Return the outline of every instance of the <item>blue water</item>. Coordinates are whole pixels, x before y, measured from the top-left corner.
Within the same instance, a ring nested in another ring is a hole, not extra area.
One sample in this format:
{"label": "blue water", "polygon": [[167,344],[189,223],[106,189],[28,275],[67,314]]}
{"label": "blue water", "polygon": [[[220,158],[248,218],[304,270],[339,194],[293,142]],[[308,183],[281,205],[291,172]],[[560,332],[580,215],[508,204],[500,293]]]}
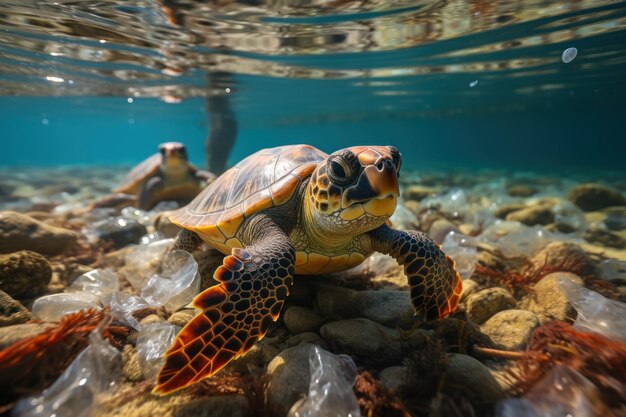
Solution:
{"label": "blue water", "polygon": [[[623,131],[624,110],[597,101],[591,105],[541,111],[490,112],[481,114],[439,115],[432,117],[394,118],[390,115],[334,122],[307,120],[292,124],[251,120],[241,123],[237,141],[229,160],[231,164],[260,148],[292,143],[309,143],[329,152],[356,144],[393,144],[399,147],[405,156],[405,166],[416,168],[504,168],[553,172],[575,173],[597,170],[626,170],[626,142]],[[135,99],[129,104],[126,98],[54,98],[4,97],[0,100],[0,136],[2,140],[0,166],[15,166],[83,164],[134,164],[154,152],[161,141],[180,140],[187,145],[192,161],[199,165],[204,163],[204,141],[209,129],[203,98],[192,98],[178,104],[167,104],[155,99]]]}

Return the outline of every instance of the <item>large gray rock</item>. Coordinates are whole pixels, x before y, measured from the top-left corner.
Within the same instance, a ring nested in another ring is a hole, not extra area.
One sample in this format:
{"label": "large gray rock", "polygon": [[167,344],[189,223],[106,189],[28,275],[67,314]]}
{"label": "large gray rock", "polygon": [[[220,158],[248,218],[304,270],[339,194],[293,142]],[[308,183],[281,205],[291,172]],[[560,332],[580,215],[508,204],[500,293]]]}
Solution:
{"label": "large gray rock", "polygon": [[481,332],[490,338],[495,347],[507,350],[519,351],[524,350],[529,339],[534,329],[540,325],[538,318],[533,312],[515,309],[502,311],[496,314],[484,323],[481,327]]}
{"label": "large gray rock", "polygon": [[415,310],[411,302],[409,291],[402,291],[383,290],[379,291],[362,291],[360,297],[360,312],[362,316],[387,326],[405,328],[410,328],[416,321],[415,314]]}
{"label": "large gray rock", "polygon": [[322,323],[322,317],[312,310],[302,307],[296,306],[292,306],[285,311],[283,318],[286,327],[291,333],[296,334],[307,332],[316,332]]}
{"label": "large gray rock", "polygon": [[576,311],[557,282],[560,277],[566,278],[579,285],[584,285],[583,280],[575,274],[563,272],[557,272],[544,276],[533,288],[533,293],[526,296],[523,303],[525,308],[535,313],[542,324],[552,320],[564,320],[575,317]]}
{"label": "large gray rock", "polygon": [[409,291],[382,290],[378,291],[358,291],[332,286],[323,286],[318,290],[315,300],[315,307],[324,317],[339,318],[349,318],[364,317],[384,325],[405,328],[411,327],[416,321],[414,314],[414,308],[410,299]]}
{"label": "large gray rock", "polygon": [[333,318],[349,318],[358,316],[360,309],[360,292],[342,287],[327,285],[318,287],[316,295],[314,307],[322,316]]}
{"label": "large gray rock", "polygon": [[278,354],[268,365],[266,373],[265,399],[271,415],[281,416],[285,416],[294,403],[307,394],[310,380],[309,361],[309,356],[315,345],[305,343],[298,346],[287,349]]}
{"label": "large gray rock", "polygon": [[621,206],[626,205],[626,200],[622,194],[616,189],[599,184],[589,183],[575,186],[568,194],[568,199],[585,211],[596,211],[611,206]]}
{"label": "large gray rock", "polygon": [[401,346],[399,341],[400,335],[398,331],[381,325],[365,318],[358,318],[327,323],[320,329],[320,333],[324,340],[339,352],[371,358],[375,358],[379,360],[397,357],[401,355]]}
{"label": "large gray rock", "polygon": [[398,362],[404,354],[415,349],[423,343],[426,337],[431,332],[424,330],[415,330],[408,335],[402,335],[399,330],[387,327],[365,318],[356,318],[328,323],[321,327],[320,334],[334,352],[346,353],[350,355],[363,357],[372,362],[383,363]]}
{"label": "large gray rock", "polygon": [[0,290],[4,291],[12,297],[19,299],[31,298],[43,294],[47,289],[52,277],[52,271],[49,262],[40,254],[30,251],[21,251],[0,256]]}
{"label": "large gray rock", "polygon": [[485,403],[493,403],[502,398],[503,394],[498,383],[492,375],[487,367],[477,360],[467,355],[452,353],[448,355],[448,362],[445,373],[443,392],[454,392],[463,391],[472,402]]}
{"label": "large gray rock", "polygon": [[0,253],[8,253],[23,250],[30,250],[42,254],[52,256],[58,255],[71,250],[75,247],[77,240],[77,236],[74,232],[61,228],[48,225],[23,214],[10,211],[2,211],[0,215]]}
{"label": "large gray rock", "polygon": [[503,288],[495,287],[482,290],[475,293],[468,297],[466,303],[467,318],[476,324],[482,324],[495,314],[504,310],[516,307],[516,302],[512,295]]}
{"label": "large gray rock", "polygon": [[31,320],[31,314],[23,305],[3,291],[0,291],[0,327],[25,323]]}
{"label": "large gray rock", "polygon": [[410,369],[406,366],[392,366],[382,370],[379,375],[379,379],[383,385],[390,389],[396,389],[403,386],[410,384],[411,380],[411,373]]}

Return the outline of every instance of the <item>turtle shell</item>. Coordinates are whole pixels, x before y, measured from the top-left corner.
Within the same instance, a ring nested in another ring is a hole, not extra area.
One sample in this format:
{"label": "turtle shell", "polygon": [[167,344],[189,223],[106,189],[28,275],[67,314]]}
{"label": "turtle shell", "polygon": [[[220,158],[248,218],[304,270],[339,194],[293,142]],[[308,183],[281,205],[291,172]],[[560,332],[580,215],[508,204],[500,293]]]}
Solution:
{"label": "turtle shell", "polygon": [[175,224],[198,234],[206,241],[224,252],[230,252],[230,248],[243,246],[236,236],[239,227],[246,218],[263,210],[281,205],[290,200],[300,183],[311,174],[321,161],[329,155],[309,145],[293,145],[265,149],[249,156],[223,174],[207,187],[188,205],[174,212],[170,218]]}
{"label": "turtle shell", "polygon": [[139,194],[141,186],[146,180],[155,175],[162,161],[162,156],[160,153],[156,153],[140,163],[128,173],[119,186],[112,191],[116,193],[135,194]]}

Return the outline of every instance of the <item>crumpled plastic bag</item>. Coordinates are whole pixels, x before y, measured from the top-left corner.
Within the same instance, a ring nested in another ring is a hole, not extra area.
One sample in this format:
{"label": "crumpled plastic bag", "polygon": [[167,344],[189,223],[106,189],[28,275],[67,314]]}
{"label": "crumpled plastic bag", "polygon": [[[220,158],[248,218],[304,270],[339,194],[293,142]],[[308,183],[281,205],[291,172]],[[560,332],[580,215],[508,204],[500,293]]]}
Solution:
{"label": "crumpled plastic bag", "polygon": [[352,388],[357,374],[356,366],[350,357],[346,355],[335,355],[316,346],[311,352],[309,357],[310,381],[308,396],[295,403],[289,411],[287,417],[360,417],[360,411],[355,394]]}

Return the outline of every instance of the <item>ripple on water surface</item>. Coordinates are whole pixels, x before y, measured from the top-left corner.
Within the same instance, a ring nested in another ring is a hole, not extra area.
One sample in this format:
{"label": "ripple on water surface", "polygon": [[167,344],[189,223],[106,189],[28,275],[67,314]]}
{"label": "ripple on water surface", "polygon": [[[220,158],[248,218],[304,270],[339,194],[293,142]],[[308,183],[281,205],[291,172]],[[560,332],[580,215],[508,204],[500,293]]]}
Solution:
{"label": "ripple on water surface", "polygon": [[[378,111],[398,112],[436,107],[438,100],[444,103],[468,103],[477,96],[491,98],[507,93],[539,101],[576,86],[592,86],[596,90],[615,87],[615,79],[598,75],[623,73],[625,64],[622,38],[626,22],[626,2],[590,1],[511,1],[427,0],[412,2],[383,0],[363,1],[343,0],[219,1],[79,1],[60,0],[53,2],[9,0],[0,3],[0,94],[23,95],[114,95],[130,97],[159,97],[168,103],[178,103],[186,97],[231,94],[235,108],[260,109],[270,96],[276,105],[289,104],[294,108],[315,97],[317,103],[329,103],[349,95],[357,113],[364,98],[375,101]],[[586,52],[573,62],[572,43]],[[294,84],[286,80],[310,80],[298,86],[299,95],[294,95]],[[485,104],[502,105],[496,101],[486,99]]]}

